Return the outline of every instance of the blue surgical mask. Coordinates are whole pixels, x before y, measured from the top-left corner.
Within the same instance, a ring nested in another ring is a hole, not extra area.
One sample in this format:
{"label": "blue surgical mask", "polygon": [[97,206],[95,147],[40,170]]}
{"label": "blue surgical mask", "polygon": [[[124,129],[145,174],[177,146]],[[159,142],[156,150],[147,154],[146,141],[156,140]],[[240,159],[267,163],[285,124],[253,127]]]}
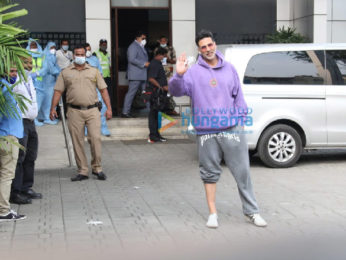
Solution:
{"label": "blue surgical mask", "polygon": [[17,78],[17,76],[13,77],[10,77],[10,84],[14,84],[16,82]]}
{"label": "blue surgical mask", "polygon": [[160,44],[161,47],[164,48],[168,45],[166,44]]}
{"label": "blue surgical mask", "polygon": [[79,65],[83,65],[86,61],[86,57],[84,56],[76,56],[74,60],[75,63]]}
{"label": "blue surgical mask", "polygon": [[62,49],[65,51],[67,51],[69,49],[69,45],[62,45]]}

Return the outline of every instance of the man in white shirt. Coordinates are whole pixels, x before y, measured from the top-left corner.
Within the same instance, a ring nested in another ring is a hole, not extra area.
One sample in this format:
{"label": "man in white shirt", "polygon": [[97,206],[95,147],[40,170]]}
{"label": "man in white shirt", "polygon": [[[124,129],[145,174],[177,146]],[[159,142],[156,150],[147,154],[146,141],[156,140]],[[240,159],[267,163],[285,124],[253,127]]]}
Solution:
{"label": "man in white shirt", "polygon": [[32,67],[32,60],[31,57],[24,61],[24,66],[27,71],[27,81],[23,80],[13,88],[14,92],[22,95],[32,102],[26,101],[27,110],[22,114],[24,130],[24,138],[19,139],[19,143],[26,148],[24,149],[20,149],[15,173],[15,177],[12,182],[10,202],[16,204],[27,204],[31,203],[31,199],[42,199],[42,194],[35,192],[32,188],[34,180],[35,161],[37,157],[38,147],[38,136],[36,130],[34,121],[37,116],[38,112],[35,87],[34,87],[32,79],[29,74]]}
{"label": "man in white shirt", "polygon": [[61,41],[60,48],[61,49],[57,50],[56,55],[57,63],[61,70],[62,70],[71,65],[72,64],[73,56],[72,51],[69,50],[69,44],[68,40],[64,39],[62,40]]}

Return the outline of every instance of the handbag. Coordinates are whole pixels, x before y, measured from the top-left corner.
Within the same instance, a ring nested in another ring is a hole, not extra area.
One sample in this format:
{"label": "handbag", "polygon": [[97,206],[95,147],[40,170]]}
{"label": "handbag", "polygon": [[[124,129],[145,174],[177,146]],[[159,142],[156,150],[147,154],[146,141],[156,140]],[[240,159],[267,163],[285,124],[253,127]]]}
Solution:
{"label": "handbag", "polygon": [[152,101],[153,108],[161,112],[166,112],[170,110],[170,103],[168,95],[167,97],[167,92],[160,88],[155,90],[154,89],[152,96],[153,100]]}
{"label": "handbag", "polygon": [[146,108],[146,97],[142,91],[141,89],[138,89],[135,96],[133,100],[132,107],[132,108],[137,109],[142,109]]}

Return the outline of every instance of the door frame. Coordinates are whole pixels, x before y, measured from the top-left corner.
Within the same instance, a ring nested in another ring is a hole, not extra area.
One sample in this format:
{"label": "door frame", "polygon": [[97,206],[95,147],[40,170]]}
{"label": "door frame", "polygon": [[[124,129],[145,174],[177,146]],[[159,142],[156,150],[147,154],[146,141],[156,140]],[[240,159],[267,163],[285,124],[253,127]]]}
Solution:
{"label": "door frame", "polygon": [[158,10],[168,10],[168,16],[169,14],[168,22],[168,26],[169,30],[168,35],[171,45],[173,41],[172,34],[172,0],[169,0],[169,6],[167,7],[111,7],[110,13],[111,21],[111,46],[112,60],[111,58],[112,66],[111,65],[112,70],[111,73],[113,85],[115,89],[113,93],[113,98],[116,102],[116,110],[118,115],[121,115],[122,108],[119,101],[120,98],[118,92],[120,89],[120,87],[129,87],[124,85],[119,85],[119,79],[118,74],[119,62],[117,58],[118,57],[119,45],[118,39],[119,39],[118,15],[118,11],[122,9],[131,9],[136,10],[134,9],[151,10],[155,9]]}

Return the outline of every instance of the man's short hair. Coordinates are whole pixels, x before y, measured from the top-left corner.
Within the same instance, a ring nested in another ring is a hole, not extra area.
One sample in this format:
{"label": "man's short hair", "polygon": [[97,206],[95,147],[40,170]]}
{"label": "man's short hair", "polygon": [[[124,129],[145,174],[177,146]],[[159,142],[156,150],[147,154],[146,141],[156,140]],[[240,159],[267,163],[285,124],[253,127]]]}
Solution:
{"label": "man's short hair", "polygon": [[73,48],[73,53],[75,53],[75,50],[78,49],[84,49],[86,53],[86,50],[84,46],[85,45],[79,44],[77,45]]}
{"label": "man's short hair", "polygon": [[156,52],[155,55],[164,55],[168,53],[168,52],[165,48],[159,47]]}
{"label": "man's short hair", "polygon": [[165,35],[161,35],[159,39],[160,39],[160,40],[164,38],[168,40],[168,39]]}
{"label": "man's short hair", "polygon": [[205,38],[211,38],[214,42],[215,40],[215,39],[212,32],[207,30],[201,30],[196,36],[195,41],[197,46],[199,46],[199,41]]}
{"label": "man's short hair", "polygon": [[140,36],[145,35],[147,34],[143,31],[139,30],[140,31],[136,31],[135,34],[135,38],[142,37]]}
{"label": "man's short hair", "polygon": [[66,41],[69,42],[69,40],[65,38],[60,40],[60,44],[61,44]]}
{"label": "man's short hair", "polygon": [[107,39],[100,39],[99,44],[106,43],[107,43]]}
{"label": "man's short hair", "polygon": [[83,45],[85,49],[88,47],[90,47],[90,44],[88,43],[86,43]]}

